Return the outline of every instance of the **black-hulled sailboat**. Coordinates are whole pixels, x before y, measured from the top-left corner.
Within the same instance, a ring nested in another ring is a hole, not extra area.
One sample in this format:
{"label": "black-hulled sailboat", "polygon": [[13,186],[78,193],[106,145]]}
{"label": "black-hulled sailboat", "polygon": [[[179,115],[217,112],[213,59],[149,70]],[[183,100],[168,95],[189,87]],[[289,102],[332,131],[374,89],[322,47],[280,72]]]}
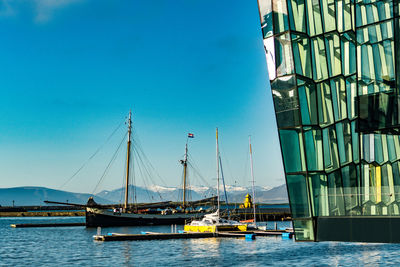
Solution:
{"label": "black-hulled sailboat", "polygon": [[[131,111],[128,118],[127,162],[126,166],[125,197],[123,207],[117,208],[107,207],[97,204],[92,197],[89,199],[85,209],[87,227],[91,227],[124,226],[160,225],[184,224],[186,220],[195,217],[201,217],[205,213],[197,212],[190,212],[187,208],[191,204],[186,200],[187,160],[188,160],[187,143],[185,149],[185,156],[181,163],[183,166],[184,171],[183,178],[183,201],[180,210],[175,210],[172,212],[167,208],[171,207],[170,202],[156,203],[150,203],[146,205],[132,205],[128,203],[129,189],[130,164],[131,158],[131,134],[132,126]],[[156,208],[163,208],[166,210],[162,210],[154,214],[145,213],[139,213],[139,209],[143,209],[147,207]],[[211,201],[215,198],[213,198],[202,201]],[[188,137],[193,137],[190,133]]]}

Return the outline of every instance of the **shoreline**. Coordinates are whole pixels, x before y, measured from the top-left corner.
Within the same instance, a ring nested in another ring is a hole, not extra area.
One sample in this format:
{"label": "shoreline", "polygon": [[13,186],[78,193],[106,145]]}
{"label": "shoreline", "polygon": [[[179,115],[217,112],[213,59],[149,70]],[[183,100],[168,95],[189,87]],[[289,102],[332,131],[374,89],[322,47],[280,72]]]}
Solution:
{"label": "shoreline", "polygon": [[0,212],[0,217],[81,217],[85,216],[85,212],[83,211],[53,211],[49,212],[47,211],[43,211],[29,212],[31,211],[23,212],[15,212],[9,211],[11,212]]}

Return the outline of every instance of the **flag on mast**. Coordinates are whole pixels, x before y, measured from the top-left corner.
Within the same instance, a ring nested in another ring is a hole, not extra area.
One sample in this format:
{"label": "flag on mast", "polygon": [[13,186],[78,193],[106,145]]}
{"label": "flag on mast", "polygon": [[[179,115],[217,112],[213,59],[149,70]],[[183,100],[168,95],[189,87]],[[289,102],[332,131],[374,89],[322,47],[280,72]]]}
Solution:
{"label": "flag on mast", "polygon": [[188,133],[188,138],[194,138],[194,134],[192,133]]}

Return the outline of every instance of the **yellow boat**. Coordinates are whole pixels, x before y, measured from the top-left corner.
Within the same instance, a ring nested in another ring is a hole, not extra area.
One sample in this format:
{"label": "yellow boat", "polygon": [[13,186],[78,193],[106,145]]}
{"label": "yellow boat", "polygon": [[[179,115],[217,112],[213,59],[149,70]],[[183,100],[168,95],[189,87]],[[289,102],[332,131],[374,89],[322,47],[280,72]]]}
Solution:
{"label": "yellow boat", "polygon": [[189,224],[184,225],[184,232],[209,232],[230,231],[247,231],[247,224],[241,223],[233,220],[229,220],[225,219],[219,217],[219,209],[215,213],[207,214],[204,216],[202,220],[194,220]]}

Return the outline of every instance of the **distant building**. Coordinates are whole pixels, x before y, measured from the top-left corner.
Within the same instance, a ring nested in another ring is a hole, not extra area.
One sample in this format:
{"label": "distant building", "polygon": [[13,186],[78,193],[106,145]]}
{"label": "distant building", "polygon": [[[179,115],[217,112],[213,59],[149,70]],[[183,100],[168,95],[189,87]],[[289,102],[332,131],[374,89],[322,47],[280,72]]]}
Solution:
{"label": "distant building", "polygon": [[400,106],[399,102],[400,76],[400,43],[399,0],[258,0],[263,38],[278,128],[287,185],[297,241],[330,241],[400,242]]}

